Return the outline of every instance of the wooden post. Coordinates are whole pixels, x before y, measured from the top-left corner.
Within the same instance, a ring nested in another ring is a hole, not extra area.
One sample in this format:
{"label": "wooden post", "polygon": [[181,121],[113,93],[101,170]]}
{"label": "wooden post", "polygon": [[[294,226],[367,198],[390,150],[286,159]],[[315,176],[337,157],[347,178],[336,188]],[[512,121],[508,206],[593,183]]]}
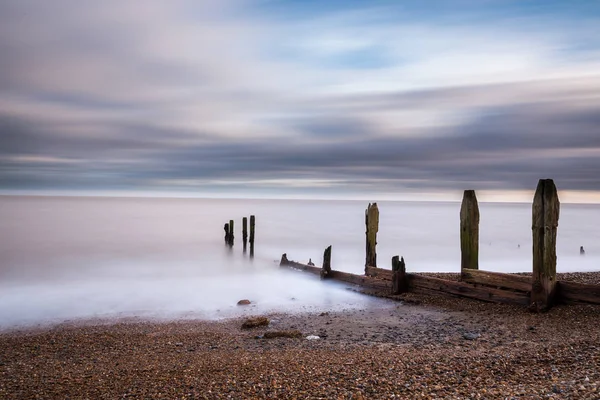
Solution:
{"label": "wooden post", "polygon": [[379,212],[378,208],[377,203],[370,203],[365,213],[366,235],[366,250],[365,273],[368,266],[369,267],[377,267],[376,256],[376,252],[377,236],[379,220]]}
{"label": "wooden post", "polygon": [[234,220],[230,220],[229,225],[229,245],[232,246],[234,245]]}
{"label": "wooden post", "polygon": [[225,238],[225,244],[229,244],[230,240],[229,239],[229,224],[227,223],[224,224]]}
{"label": "wooden post", "polygon": [[406,278],[405,263],[403,257],[401,258],[398,256],[394,256],[392,259],[392,269],[393,273],[392,282],[392,294],[399,294],[403,293],[407,291],[407,283]]}
{"label": "wooden post", "polygon": [[321,271],[320,275],[321,279],[326,279],[331,273],[331,251],[332,247],[331,245],[325,249],[323,258],[323,262]]}
{"label": "wooden post", "polygon": [[465,190],[460,212],[460,231],[461,253],[461,269],[478,269],[479,232],[479,225],[480,217],[476,195],[474,190]]}
{"label": "wooden post", "polygon": [[287,253],[283,253],[280,262],[280,266],[287,266],[289,264],[289,260],[287,258]]}
{"label": "wooden post", "polygon": [[247,217],[243,217],[242,221],[242,225],[243,245],[243,250],[244,254],[246,252],[248,235],[247,228],[247,221],[248,223]]}
{"label": "wooden post", "polygon": [[532,207],[533,254],[533,269],[531,299],[530,310],[535,311],[543,311],[548,309],[552,306],[556,285],[556,242],[560,205],[555,185],[552,179],[540,179],[535,194]]}
{"label": "wooden post", "polygon": [[255,231],[255,216],[251,214],[250,219],[250,234],[249,238],[250,248],[250,256],[253,257],[254,255],[254,251]]}

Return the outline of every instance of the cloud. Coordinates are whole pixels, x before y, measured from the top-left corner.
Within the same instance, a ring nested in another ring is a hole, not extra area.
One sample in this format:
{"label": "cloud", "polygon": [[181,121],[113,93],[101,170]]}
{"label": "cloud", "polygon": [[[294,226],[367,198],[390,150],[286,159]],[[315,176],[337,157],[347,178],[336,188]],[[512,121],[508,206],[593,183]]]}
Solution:
{"label": "cloud", "polygon": [[469,187],[494,190],[533,188],[538,177],[554,176],[561,187],[577,190],[600,190],[597,178],[600,116],[600,44],[591,27],[599,21],[550,13],[536,18],[518,11],[492,16],[480,7],[460,9],[443,16],[424,16],[415,5],[398,8],[392,5],[341,9],[331,6],[319,15],[309,9],[291,10],[284,4],[225,1],[120,2],[113,0],[84,5],[73,0],[15,0],[1,3],[0,8],[0,189],[112,189],[224,191],[350,191],[457,190]]}

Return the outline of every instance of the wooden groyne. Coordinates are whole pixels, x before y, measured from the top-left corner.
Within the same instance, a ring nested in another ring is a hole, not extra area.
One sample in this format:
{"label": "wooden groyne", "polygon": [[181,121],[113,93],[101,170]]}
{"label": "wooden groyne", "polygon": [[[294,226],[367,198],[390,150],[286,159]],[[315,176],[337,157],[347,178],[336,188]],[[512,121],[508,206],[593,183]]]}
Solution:
{"label": "wooden groyne", "polygon": [[[248,218],[243,216],[242,221],[242,234],[243,252],[246,253],[248,241],[250,245],[250,258],[254,257],[255,229],[256,219],[254,215],[250,215],[250,227],[249,238],[248,235]],[[229,222],[224,224],[225,238],[225,244],[231,248],[234,246],[234,220],[230,220]]]}
{"label": "wooden groyne", "polygon": [[405,260],[399,256],[394,256],[391,261],[391,270],[368,264],[376,262],[376,235],[378,230],[379,212],[376,203],[369,204],[365,213],[366,233],[366,263],[364,276],[333,270],[331,264],[331,245],[325,250],[322,268],[289,260],[286,253],[282,255],[280,265],[320,275],[322,279],[332,279],[379,291],[382,295],[394,295],[410,292],[432,295],[443,295],[464,297],[489,302],[523,305],[536,312],[547,310],[557,303],[583,303],[600,304],[600,285],[587,284],[556,280],[556,242],[560,203],[554,182],[550,179],[543,179],[539,181],[532,205],[532,227],[533,243],[531,276],[479,270],[478,252],[479,248],[479,224],[480,216],[475,190],[465,190],[460,212],[461,271],[459,281],[406,272]]}

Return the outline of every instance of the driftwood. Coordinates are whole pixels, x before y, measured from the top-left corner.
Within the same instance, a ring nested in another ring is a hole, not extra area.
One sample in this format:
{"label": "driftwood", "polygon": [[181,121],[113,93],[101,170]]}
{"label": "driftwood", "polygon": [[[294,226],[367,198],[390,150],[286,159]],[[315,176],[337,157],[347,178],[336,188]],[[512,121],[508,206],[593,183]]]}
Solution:
{"label": "driftwood", "polygon": [[479,223],[480,217],[477,199],[474,190],[465,190],[460,212],[460,231],[461,253],[461,269],[478,269],[479,231]]}
{"label": "driftwood", "polygon": [[555,184],[551,179],[540,179],[536,191],[532,207],[533,256],[533,281],[531,295],[531,310],[536,311],[546,310],[552,306],[556,283],[556,239],[560,205]]}
{"label": "driftwood", "polygon": [[379,212],[378,208],[377,203],[372,203],[374,204],[369,204],[365,214],[366,236],[366,252],[365,269],[368,267],[377,267],[376,252],[377,236],[379,221]]}

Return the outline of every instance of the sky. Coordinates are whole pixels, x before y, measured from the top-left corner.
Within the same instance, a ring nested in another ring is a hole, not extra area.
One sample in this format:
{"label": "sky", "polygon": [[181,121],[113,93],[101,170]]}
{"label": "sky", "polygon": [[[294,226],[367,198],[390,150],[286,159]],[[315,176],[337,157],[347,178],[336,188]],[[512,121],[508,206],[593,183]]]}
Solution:
{"label": "sky", "polygon": [[0,0],[0,193],[69,193],[217,197],[340,198],[441,200],[460,198],[464,189],[474,189],[488,200],[528,200],[540,178],[553,178],[567,201],[600,202],[600,1],[431,0],[427,1],[131,0],[84,1],[80,0]]}

